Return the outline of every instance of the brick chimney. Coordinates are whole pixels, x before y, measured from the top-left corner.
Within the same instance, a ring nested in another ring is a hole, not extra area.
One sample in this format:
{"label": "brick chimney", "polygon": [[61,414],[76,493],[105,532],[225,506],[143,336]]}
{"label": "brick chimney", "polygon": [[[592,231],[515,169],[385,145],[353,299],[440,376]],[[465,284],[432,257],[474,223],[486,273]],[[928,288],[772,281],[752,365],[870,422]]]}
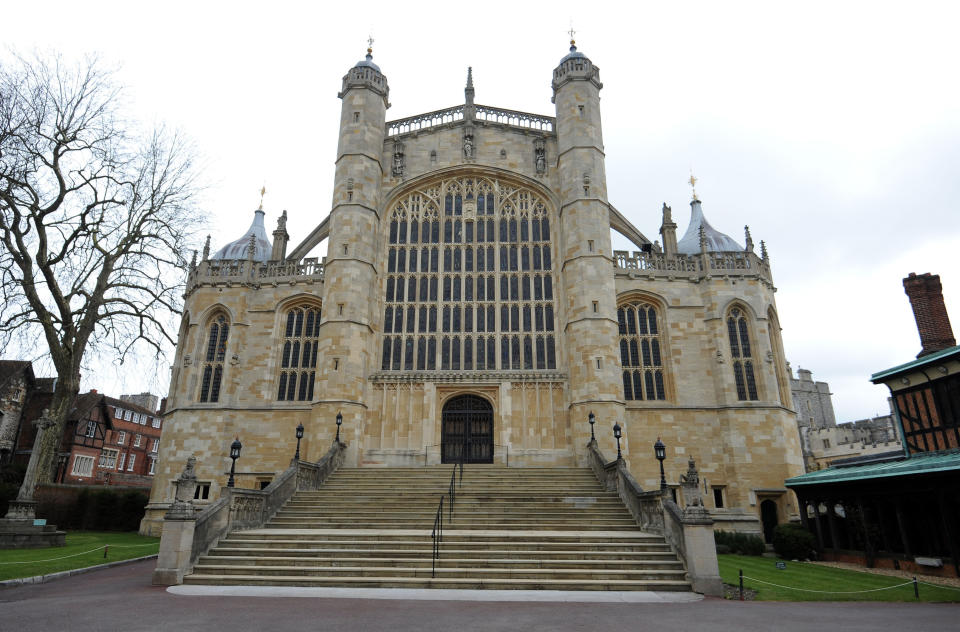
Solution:
{"label": "brick chimney", "polygon": [[912,306],[922,346],[917,358],[957,345],[952,331],[942,294],[942,288],[939,275],[932,275],[928,273],[917,275],[911,272],[903,281],[903,286]]}

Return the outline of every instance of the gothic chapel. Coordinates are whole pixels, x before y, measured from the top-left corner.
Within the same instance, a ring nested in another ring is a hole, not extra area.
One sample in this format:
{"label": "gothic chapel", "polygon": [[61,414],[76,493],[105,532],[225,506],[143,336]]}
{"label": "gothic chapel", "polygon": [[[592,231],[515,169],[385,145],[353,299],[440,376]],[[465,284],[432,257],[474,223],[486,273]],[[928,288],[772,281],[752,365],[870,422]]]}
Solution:
{"label": "gothic chapel", "polygon": [[[804,472],[766,249],[757,254],[748,231],[745,247],[710,226],[694,193],[689,226],[679,240],[669,206],[663,205],[659,240],[653,243],[607,200],[598,67],[572,44],[551,76],[555,117],[475,104],[472,74],[468,74],[463,105],[387,122],[388,80],[369,53],[343,76],[334,194],[329,214],[296,247],[289,247],[285,212],[270,237],[261,207],[245,235],[211,254],[209,240],[201,260],[191,265],[155,480],[142,532],[158,535],[184,462],[195,454],[199,503],[216,499],[230,469],[229,445],[238,436],[244,448],[236,472],[237,487],[261,488],[290,465],[296,425],[303,423],[302,458],[318,460],[333,442],[339,412],[348,465],[363,467],[415,466],[460,461],[524,467],[583,465],[594,413],[599,447],[610,460],[616,456],[613,423],[623,427],[622,453],[630,471],[644,490],[660,487],[660,471],[652,446],[659,437],[666,445],[665,482],[675,489],[692,456],[699,466],[702,497],[719,529],[761,532],[761,520],[783,522],[797,515],[796,499],[784,488],[784,479]],[[611,228],[637,246],[633,252],[611,250]],[[321,261],[306,256],[326,239],[328,255]]]}

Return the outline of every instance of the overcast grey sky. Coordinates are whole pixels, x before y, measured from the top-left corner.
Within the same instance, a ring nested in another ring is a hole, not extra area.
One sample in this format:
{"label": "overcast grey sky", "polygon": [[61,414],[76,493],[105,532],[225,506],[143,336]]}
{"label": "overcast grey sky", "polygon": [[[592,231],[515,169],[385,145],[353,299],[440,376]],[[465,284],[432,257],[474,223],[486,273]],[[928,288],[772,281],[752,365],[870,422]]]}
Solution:
{"label": "overcast grey sky", "polygon": [[[466,66],[473,65],[477,103],[552,115],[550,74],[566,50],[571,20],[579,48],[600,68],[609,200],[651,239],[658,237],[661,203],[672,205],[681,235],[688,223],[689,169],[699,177],[698,193],[710,223],[743,243],[743,225],[769,245],[787,359],[831,384],[838,421],[886,412],[886,389],[868,384],[870,373],[913,359],[920,346],[901,278],[911,271],[940,273],[949,310],[960,327],[960,220],[954,206],[960,192],[960,83],[956,79],[956,35],[960,6],[957,2],[588,2],[514,3],[368,2],[359,3],[217,2],[80,2],[6,3],[4,43],[18,50],[58,50],[70,59],[92,51],[119,67],[133,117],[181,128],[196,142],[209,184],[202,203],[216,247],[239,236],[248,225],[265,183],[268,231],[283,208],[289,210],[291,241],[297,243],[329,212],[340,104],[336,96],[344,72],[363,56],[368,33],[375,37],[374,57],[390,81],[389,120],[462,103]],[[105,363],[84,375],[83,387],[112,391],[166,390],[166,367],[153,376]]]}

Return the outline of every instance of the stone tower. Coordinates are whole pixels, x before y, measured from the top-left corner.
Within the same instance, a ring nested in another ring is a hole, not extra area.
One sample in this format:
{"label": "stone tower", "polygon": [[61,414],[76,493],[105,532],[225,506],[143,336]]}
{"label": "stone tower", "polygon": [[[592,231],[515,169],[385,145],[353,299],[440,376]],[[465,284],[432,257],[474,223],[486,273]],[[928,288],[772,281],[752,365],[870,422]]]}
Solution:
{"label": "stone tower", "polygon": [[389,90],[387,79],[372,60],[372,49],[368,49],[366,58],[351,68],[343,78],[342,89],[338,96],[342,99],[341,117],[324,284],[323,316],[320,332],[320,355],[324,364],[318,372],[316,391],[319,395],[314,407],[314,418],[323,443],[328,441],[334,427],[331,423],[339,411],[343,413],[343,437],[353,446],[357,445],[352,439],[362,423],[365,378],[374,365],[374,324],[377,314],[377,303],[370,300],[377,286],[377,244],[380,237],[380,186],[384,172],[381,155],[385,132],[385,120]]}
{"label": "stone tower", "polygon": [[[553,101],[556,108],[560,210],[562,282],[565,296],[565,328],[569,374],[570,414],[573,419],[585,419],[591,409],[607,427],[624,419],[624,405],[620,385],[620,360],[615,346],[618,334],[614,280],[609,271],[613,266],[610,233],[610,212],[607,196],[599,92],[602,87],[598,69],[571,41],[570,51],[553,72]],[[601,444],[609,443],[609,433],[601,433]],[[581,446],[585,443],[578,438],[574,445]]]}

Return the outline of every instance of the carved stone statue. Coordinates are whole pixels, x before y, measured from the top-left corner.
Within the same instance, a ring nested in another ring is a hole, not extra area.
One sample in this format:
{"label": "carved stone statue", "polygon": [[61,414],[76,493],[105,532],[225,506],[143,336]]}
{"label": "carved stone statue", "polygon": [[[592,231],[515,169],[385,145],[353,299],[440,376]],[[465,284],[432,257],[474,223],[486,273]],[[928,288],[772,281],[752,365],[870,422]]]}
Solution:
{"label": "carved stone statue", "polygon": [[463,150],[464,158],[468,160],[472,160],[474,156],[474,141],[473,134],[471,130],[466,130],[463,141]]}
{"label": "carved stone statue", "polygon": [[537,139],[534,144],[535,150],[535,163],[536,173],[541,175],[546,172],[545,149],[545,142],[541,139]]}
{"label": "carved stone statue", "polygon": [[195,515],[195,509],[192,502],[197,489],[197,478],[195,472],[196,457],[191,455],[187,460],[186,465],[181,475],[175,482],[176,489],[174,502],[168,511],[166,517],[172,519],[178,519],[190,518]]}

